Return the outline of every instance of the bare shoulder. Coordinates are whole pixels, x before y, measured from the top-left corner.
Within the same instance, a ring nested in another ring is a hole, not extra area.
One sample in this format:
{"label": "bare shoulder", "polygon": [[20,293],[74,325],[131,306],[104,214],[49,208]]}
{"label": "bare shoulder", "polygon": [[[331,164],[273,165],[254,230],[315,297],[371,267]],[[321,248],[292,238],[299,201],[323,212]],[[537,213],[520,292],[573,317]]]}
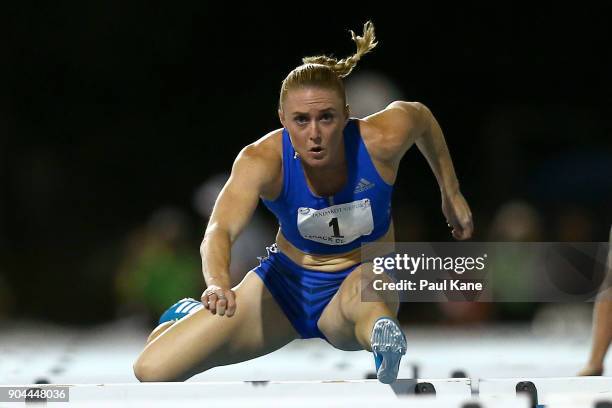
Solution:
{"label": "bare shoulder", "polygon": [[255,161],[273,161],[278,160],[282,162],[282,129],[278,129],[273,131],[272,131],[254,142],[244,147],[241,151],[238,156],[239,159],[243,159]]}
{"label": "bare shoulder", "polygon": [[240,181],[259,186],[262,196],[266,197],[275,196],[279,185],[282,187],[282,129],[277,129],[269,133],[252,143],[246,146],[241,150],[236,159],[232,171],[232,177],[241,179],[235,181]]}
{"label": "bare shoulder", "polygon": [[427,122],[426,117],[429,111],[425,105],[419,102],[394,101],[384,109],[369,116],[359,121],[362,136],[370,154],[376,155],[380,160],[394,160],[401,157],[423,131],[424,127]]}

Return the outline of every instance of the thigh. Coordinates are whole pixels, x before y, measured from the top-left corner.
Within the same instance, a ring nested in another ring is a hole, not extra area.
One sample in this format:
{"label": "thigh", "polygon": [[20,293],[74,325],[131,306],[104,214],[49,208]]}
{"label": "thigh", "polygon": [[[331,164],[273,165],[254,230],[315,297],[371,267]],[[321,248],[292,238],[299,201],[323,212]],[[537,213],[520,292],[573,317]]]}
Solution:
{"label": "thigh", "polygon": [[257,274],[251,271],[245,277],[241,283],[235,287],[237,308],[233,317],[213,315],[208,309],[202,309],[180,320],[147,345],[139,358],[142,367],[148,367],[162,378],[156,381],[183,380],[215,366],[225,365],[247,360],[272,352],[299,337]]}
{"label": "thigh", "polygon": [[[364,349],[357,340],[355,333],[355,326],[360,317],[367,313],[369,309],[377,307],[382,303],[396,314],[399,307],[398,299],[395,293],[378,293],[372,290],[372,283],[374,279],[382,279],[390,282],[390,278],[385,275],[377,275],[373,273],[371,264],[361,264],[351,272],[343,282],[337,292],[324,310],[318,322],[318,327],[332,345],[338,349],[351,351]],[[362,301],[363,290],[367,292],[366,297],[369,301]]]}

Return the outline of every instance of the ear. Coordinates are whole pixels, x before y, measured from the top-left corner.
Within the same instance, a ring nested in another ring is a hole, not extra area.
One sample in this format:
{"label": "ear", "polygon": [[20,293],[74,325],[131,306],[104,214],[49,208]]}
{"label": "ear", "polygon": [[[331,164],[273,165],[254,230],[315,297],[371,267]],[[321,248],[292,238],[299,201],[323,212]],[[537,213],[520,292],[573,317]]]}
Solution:
{"label": "ear", "polygon": [[344,112],[346,119],[347,123],[350,117],[350,107],[347,103],[344,108]]}
{"label": "ear", "polygon": [[280,121],[284,128],[285,126],[286,128],[284,121],[284,113],[280,107],[278,110],[278,116]]}

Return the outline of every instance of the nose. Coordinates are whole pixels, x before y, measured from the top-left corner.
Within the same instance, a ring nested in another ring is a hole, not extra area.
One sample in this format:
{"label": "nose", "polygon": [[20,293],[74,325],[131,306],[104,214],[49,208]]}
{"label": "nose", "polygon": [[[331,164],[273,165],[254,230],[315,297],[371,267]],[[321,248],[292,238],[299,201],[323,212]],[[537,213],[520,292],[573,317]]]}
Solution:
{"label": "nose", "polygon": [[321,134],[319,125],[318,120],[314,119],[310,121],[309,132],[309,139],[316,143],[319,143],[321,139]]}

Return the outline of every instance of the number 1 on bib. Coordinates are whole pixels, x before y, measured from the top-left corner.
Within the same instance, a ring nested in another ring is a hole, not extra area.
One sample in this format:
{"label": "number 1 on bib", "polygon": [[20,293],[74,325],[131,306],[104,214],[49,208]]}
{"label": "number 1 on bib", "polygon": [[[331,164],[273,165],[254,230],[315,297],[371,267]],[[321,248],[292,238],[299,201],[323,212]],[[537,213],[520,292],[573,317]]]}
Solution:
{"label": "number 1 on bib", "polygon": [[333,229],[334,234],[333,237],[340,238],[344,238],[344,236],[340,235],[340,232],[338,222],[338,218],[334,217],[335,218],[332,218],[328,225],[332,227]]}

